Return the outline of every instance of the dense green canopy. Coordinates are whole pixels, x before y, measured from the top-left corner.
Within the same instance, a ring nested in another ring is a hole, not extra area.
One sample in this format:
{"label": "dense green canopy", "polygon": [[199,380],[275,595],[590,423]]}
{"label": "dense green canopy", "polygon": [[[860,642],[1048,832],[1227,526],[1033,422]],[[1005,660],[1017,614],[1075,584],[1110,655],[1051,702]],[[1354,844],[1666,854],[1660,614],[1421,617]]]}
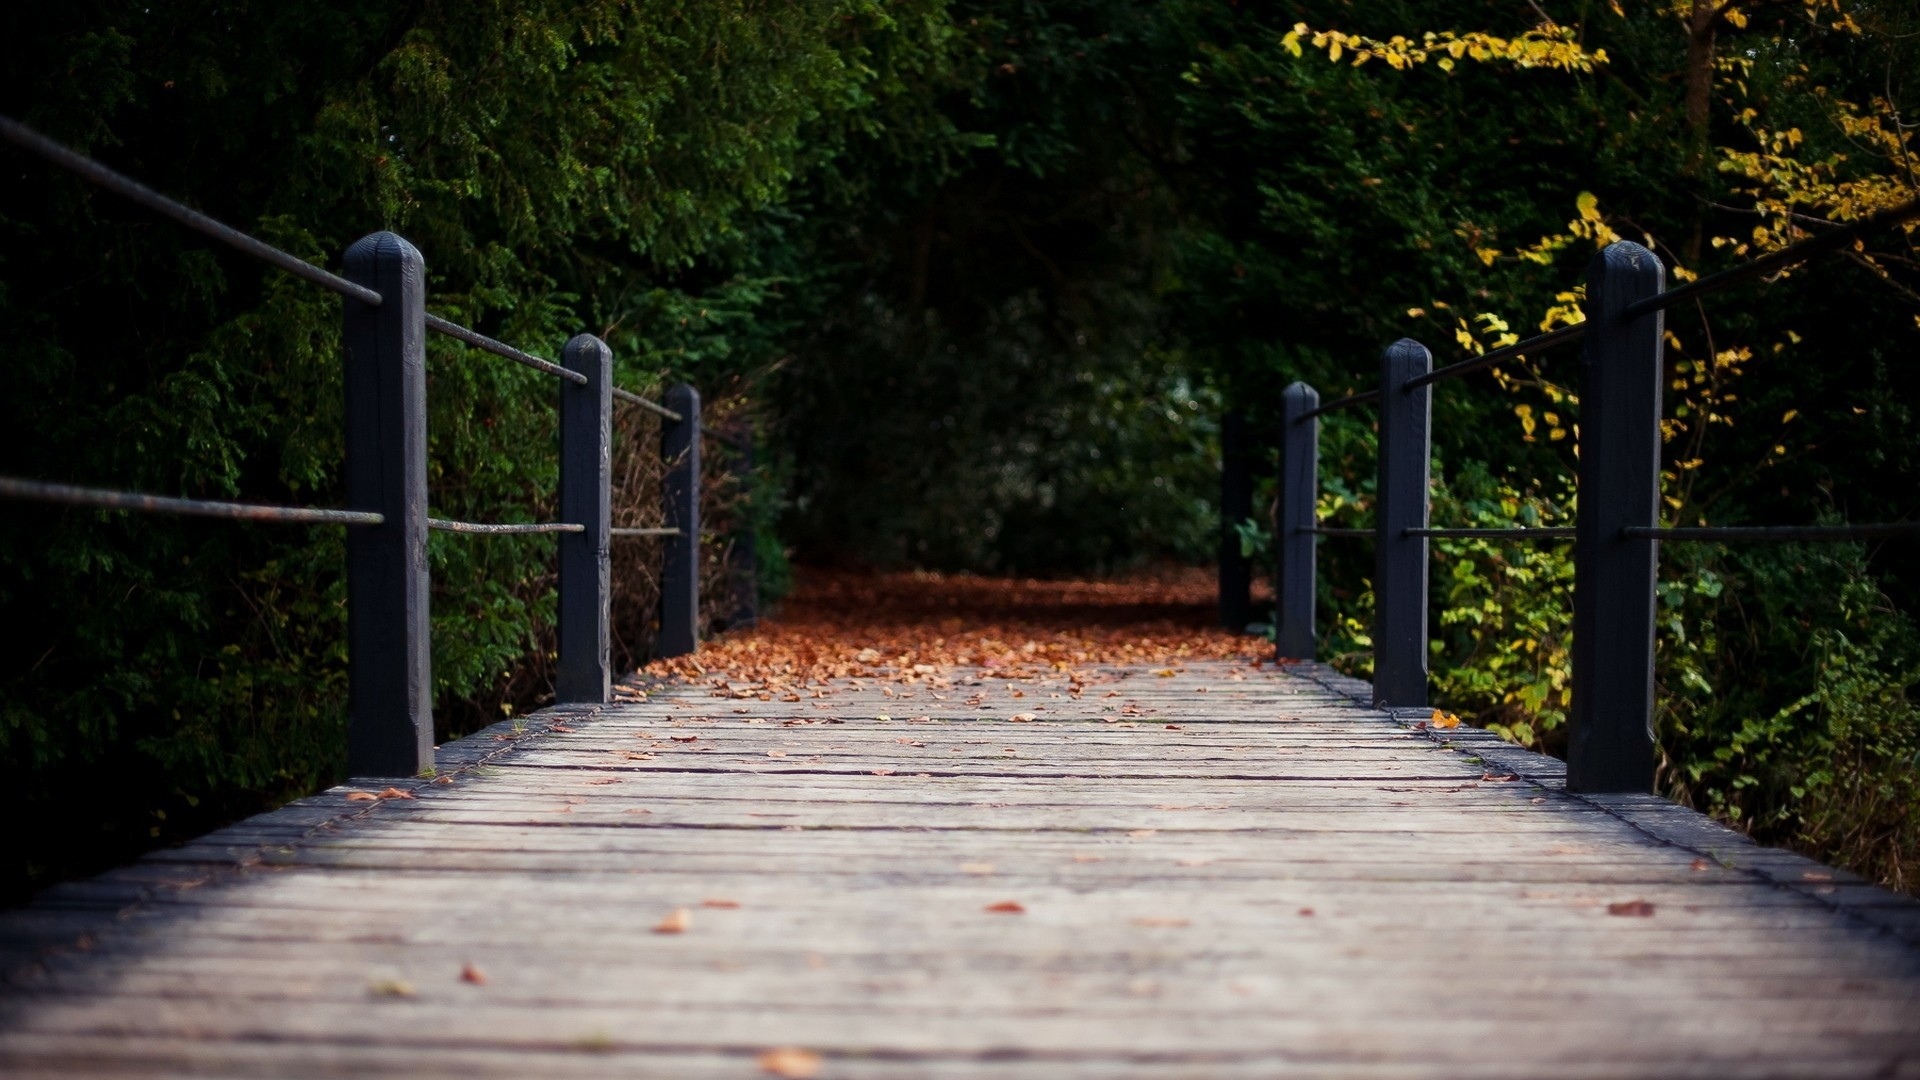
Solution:
{"label": "dense green canopy", "polygon": [[[1683,274],[1705,273],[1915,193],[1908,135],[1920,31],[1909,5],[1882,0],[1624,3],[1014,0],[210,4],[95,2],[10,8],[0,19],[17,59],[0,71],[0,109],[173,195],[326,266],[359,234],[390,227],[426,253],[432,309],[546,354],[582,328],[607,336],[629,387],[687,378],[760,427],[769,459],[753,512],[799,557],[1037,573],[1084,572],[1212,552],[1218,415],[1231,406],[1267,422],[1283,384],[1303,378],[1330,394],[1367,386],[1387,341],[1421,337],[1444,363],[1573,313],[1585,260],[1614,235],[1646,241]],[[18,640],[0,661],[0,779],[19,808],[88,808],[79,837],[50,831],[7,879],[25,885],[332,781],[341,766],[343,589],[338,535],[13,508],[0,517],[0,594]],[[12,152],[0,180],[3,474],[157,491],[329,503],[339,483],[338,303]],[[1920,843],[1920,728],[1906,690],[1920,675],[1920,566],[1900,547],[1800,546],[1738,551],[1675,545],[1664,554],[1660,639],[1663,781],[1674,794],[1908,885]],[[1895,520],[1915,510],[1916,262],[1906,235],[1671,315],[1667,509],[1676,523]],[[1434,672],[1446,706],[1548,750],[1564,737],[1568,553],[1453,540],[1436,545]],[[1442,389],[1436,401],[1436,520],[1475,525],[1568,518],[1579,401],[1567,357],[1545,355]],[[551,542],[434,543],[435,694],[452,729],[540,701]],[[553,490],[551,388],[537,375],[436,342],[430,359],[433,508],[480,520],[534,516]],[[1323,513],[1357,523],[1370,511],[1373,430],[1357,412],[1325,430]],[[1366,557],[1326,549],[1325,652],[1365,671]]]}

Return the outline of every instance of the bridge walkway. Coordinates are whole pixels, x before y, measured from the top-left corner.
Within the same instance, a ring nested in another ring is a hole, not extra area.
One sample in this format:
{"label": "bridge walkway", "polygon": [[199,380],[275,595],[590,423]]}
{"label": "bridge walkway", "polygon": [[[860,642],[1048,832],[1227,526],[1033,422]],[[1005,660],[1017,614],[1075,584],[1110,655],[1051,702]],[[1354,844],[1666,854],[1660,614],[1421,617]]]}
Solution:
{"label": "bridge walkway", "polygon": [[1443,731],[1361,705],[1365,688],[1323,668],[1209,660],[1011,681],[980,667],[906,687],[854,680],[817,698],[669,682],[600,710],[549,710],[442,747],[435,779],[337,788],[90,881],[63,886],[0,921],[0,1072],[8,1076],[911,1077],[1554,1077],[1920,1076],[1920,905],[1788,852],[1763,849],[1694,813],[1648,796],[1569,796],[1558,764],[1466,728]]}

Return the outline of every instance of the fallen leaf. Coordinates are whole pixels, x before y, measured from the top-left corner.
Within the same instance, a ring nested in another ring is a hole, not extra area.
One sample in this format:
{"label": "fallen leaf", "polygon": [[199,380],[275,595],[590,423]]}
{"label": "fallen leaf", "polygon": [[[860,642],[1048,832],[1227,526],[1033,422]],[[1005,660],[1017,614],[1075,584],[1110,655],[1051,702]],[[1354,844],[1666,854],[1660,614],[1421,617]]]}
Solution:
{"label": "fallen leaf", "polygon": [[1610,903],[1607,908],[1608,914],[1613,916],[1634,917],[1651,917],[1654,913],[1655,907],[1652,903],[1642,900],[1629,901]]}
{"label": "fallen leaf", "polygon": [[958,865],[961,872],[972,875],[989,875],[995,873],[995,864],[987,862],[968,862]]}
{"label": "fallen leaf", "polygon": [[990,913],[1015,914],[1024,914],[1026,909],[1021,904],[1009,900],[987,905],[984,910]]}
{"label": "fallen leaf", "polygon": [[672,741],[689,743],[698,741],[699,735],[670,735],[669,737]]}
{"label": "fallen leaf", "polygon": [[399,799],[410,800],[416,798],[411,792],[394,787],[387,787],[377,794],[379,799]]}
{"label": "fallen leaf", "polygon": [[1311,907],[1302,907],[1298,909],[1297,915],[1304,917],[1313,917],[1316,911]]}
{"label": "fallen leaf", "polygon": [[655,755],[651,753],[630,751],[624,751],[623,758],[627,760],[645,761],[655,759]]}
{"label": "fallen leaf", "polygon": [[770,750],[766,752],[766,756],[770,758],[783,758],[787,756],[787,752],[780,750]]}
{"label": "fallen leaf", "polygon": [[690,926],[690,910],[684,907],[675,909],[652,928],[654,933],[663,934],[677,934],[685,932]]}
{"label": "fallen leaf", "polygon": [[756,1062],[765,1073],[788,1080],[810,1080],[818,1075],[823,1063],[823,1057],[815,1052],[797,1047],[782,1047],[768,1050],[760,1054]]}
{"label": "fallen leaf", "polygon": [[487,975],[470,962],[462,967],[459,977],[461,981],[475,985],[486,985],[488,981]]}
{"label": "fallen leaf", "polygon": [[872,775],[879,776],[890,776],[895,774],[895,770],[889,769],[875,769],[870,771]]}
{"label": "fallen leaf", "polygon": [[1438,709],[1433,709],[1430,720],[1433,727],[1441,729],[1453,729],[1460,726],[1460,718],[1454,714]]}
{"label": "fallen leaf", "polygon": [[1175,677],[1176,673],[1173,669],[1167,668],[1154,671],[1155,676],[1162,678],[1171,678]]}
{"label": "fallen leaf", "polygon": [[1009,717],[1009,721],[1019,723],[1032,722],[1037,719],[1036,714],[1023,712],[1014,714]]}
{"label": "fallen leaf", "polygon": [[717,909],[736,909],[741,906],[738,901],[722,898],[706,898],[701,901],[701,907]]}
{"label": "fallen leaf", "polygon": [[399,979],[384,979],[375,981],[369,985],[370,993],[376,996],[385,997],[411,997],[415,995],[415,989],[410,983]]}
{"label": "fallen leaf", "polygon": [[354,791],[346,794],[345,798],[349,801],[379,801],[379,796],[371,792],[359,791]]}
{"label": "fallen leaf", "polygon": [[576,729],[567,726],[562,723],[556,722],[548,726],[548,731],[554,733],[575,733]]}
{"label": "fallen leaf", "polygon": [[1694,858],[1690,864],[1690,868],[1695,871],[1706,871],[1710,869],[1710,862],[1704,858]]}
{"label": "fallen leaf", "polygon": [[1165,730],[1183,730],[1182,726],[1177,724],[1165,724]]}

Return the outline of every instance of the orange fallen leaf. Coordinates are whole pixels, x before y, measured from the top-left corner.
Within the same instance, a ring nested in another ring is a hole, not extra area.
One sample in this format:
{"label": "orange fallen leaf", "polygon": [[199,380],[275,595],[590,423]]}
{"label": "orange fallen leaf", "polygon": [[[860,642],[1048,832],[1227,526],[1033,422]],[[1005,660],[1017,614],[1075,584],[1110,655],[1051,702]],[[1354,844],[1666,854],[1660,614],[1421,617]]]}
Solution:
{"label": "orange fallen leaf", "polygon": [[1037,719],[1036,714],[1023,712],[1014,714],[1008,718],[1010,721],[1019,723],[1032,722]]}
{"label": "orange fallen leaf", "polygon": [[1710,863],[1704,858],[1694,858],[1690,864],[1690,868],[1695,871],[1706,871],[1710,869]]}
{"label": "orange fallen leaf", "polygon": [[1153,673],[1158,677],[1163,678],[1173,678],[1177,673],[1171,668],[1157,670]]}
{"label": "orange fallen leaf", "polygon": [[1008,900],[988,905],[983,910],[990,913],[1015,914],[1024,914],[1026,909],[1020,903]]}
{"label": "orange fallen leaf", "polygon": [[770,750],[766,752],[766,756],[770,758],[783,758],[787,756],[787,752],[780,750]]}
{"label": "orange fallen leaf", "polygon": [[810,1080],[818,1075],[823,1063],[822,1055],[809,1050],[793,1047],[782,1047],[765,1051],[757,1058],[757,1064],[766,1073],[789,1080]]}
{"label": "orange fallen leaf", "polygon": [[683,907],[674,910],[652,928],[654,933],[665,934],[677,934],[685,932],[690,926],[691,921],[689,909]]}
{"label": "orange fallen leaf", "polygon": [[736,900],[721,898],[706,898],[701,901],[701,907],[720,909],[737,909],[742,905]]}
{"label": "orange fallen leaf", "polygon": [[462,967],[459,977],[461,981],[475,985],[486,985],[488,981],[487,976],[473,964],[469,963]]}
{"label": "orange fallen leaf", "polygon": [[1436,708],[1431,714],[1430,721],[1433,727],[1441,729],[1453,729],[1460,726],[1460,718],[1454,714]]}
{"label": "orange fallen leaf", "polygon": [[547,730],[554,733],[575,733],[576,729],[567,726],[562,723],[557,722],[550,725]]}
{"label": "orange fallen leaf", "polygon": [[889,776],[894,775],[895,770],[889,769],[875,769],[870,771],[872,775],[879,776]]}
{"label": "orange fallen leaf", "polygon": [[378,801],[379,796],[371,792],[359,791],[353,791],[346,794],[345,798],[349,801]]}
{"label": "orange fallen leaf", "polygon": [[1654,913],[1655,907],[1652,903],[1642,900],[1634,900],[1608,904],[1607,910],[1609,915],[1628,917],[1651,917]]}

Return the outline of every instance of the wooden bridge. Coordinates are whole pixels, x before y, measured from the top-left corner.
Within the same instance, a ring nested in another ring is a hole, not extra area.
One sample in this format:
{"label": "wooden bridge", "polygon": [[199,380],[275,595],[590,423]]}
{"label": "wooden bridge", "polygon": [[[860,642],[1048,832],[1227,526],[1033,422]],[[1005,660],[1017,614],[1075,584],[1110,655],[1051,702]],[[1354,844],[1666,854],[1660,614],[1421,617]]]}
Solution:
{"label": "wooden bridge", "polygon": [[[425,263],[400,236],[374,233],[349,250],[341,277],[237,232],[2,117],[0,138],[224,244],[343,297],[346,509],[230,503],[0,476],[0,498],[347,529],[348,762],[356,772],[395,777],[332,790],[93,880],[60,886],[0,922],[0,1075],[29,1076],[1311,1077],[1920,1077],[1920,905],[1803,858],[1766,849],[1654,795],[1653,609],[1658,542],[1851,540],[1920,534],[1914,521],[1842,526],[1666,527],[1657,520],[1663,310],[1920,216],[1918,201],[1671,290],[1653,253],[1623,241],[1599,254],[1588,277],[1587,320],[1441,369],[1416,341],[1387,349],[1378,388],[1326,402],[1298,383],[1281,400],[1274,629],[1284,666],[1222,660],[1024,674],[980,666],[801,693],[723,692],[686,680],[609,692],[609,544],[622,538],[661,542],[660,656],[693,653],[700,627],[699,394],[677,386],[662,405],[611,383],[612,352],[589,334],[572,339],[557,365],[425,311]],[[1469,729],[1427,724],[1428,539],[1575,542],[1571,769]],[[558,535],[557,707],[435,749],[429,707],[427,530],[462,534]],[[1431,385],[1583,338],[1580,516],[1572,527],[1436,528],[1429,519]],[[468,523],[428,517],[423,340],[429,330],[561,379],[558,520]],[[1323,536],[1374,544],[1374,684],[1363,686],[1309,661],[1317,642],[1315,544]],[[1366,403],[1380,408],[1375,523],[1346,529],[1318,521],[1317,416]],[[661,523],[614,526],[608,463],[615,400],[659,415],[665,474]],[[1225,507],[1252,505],[1230,467]]]}
{"label": "wooden bridge", "polygon": [[0,1074],[34,1076],[1319,1077],[1920,1076],[1920,905],[1798,856],[1770,850],[1652,795],[1569,795],[1560,764],[1467,728],[1444,731],[1367,706],[1369,688],[1312,664],[1263,667],[1217,660],[1012,683],[984,668],[907,689],[870,685],[787,702],[670,683],[605,707],[558,708],[440,747],[435,779],[337,788],[94,880],[60,887],[0,923],[10,980],[0,1001]]}

